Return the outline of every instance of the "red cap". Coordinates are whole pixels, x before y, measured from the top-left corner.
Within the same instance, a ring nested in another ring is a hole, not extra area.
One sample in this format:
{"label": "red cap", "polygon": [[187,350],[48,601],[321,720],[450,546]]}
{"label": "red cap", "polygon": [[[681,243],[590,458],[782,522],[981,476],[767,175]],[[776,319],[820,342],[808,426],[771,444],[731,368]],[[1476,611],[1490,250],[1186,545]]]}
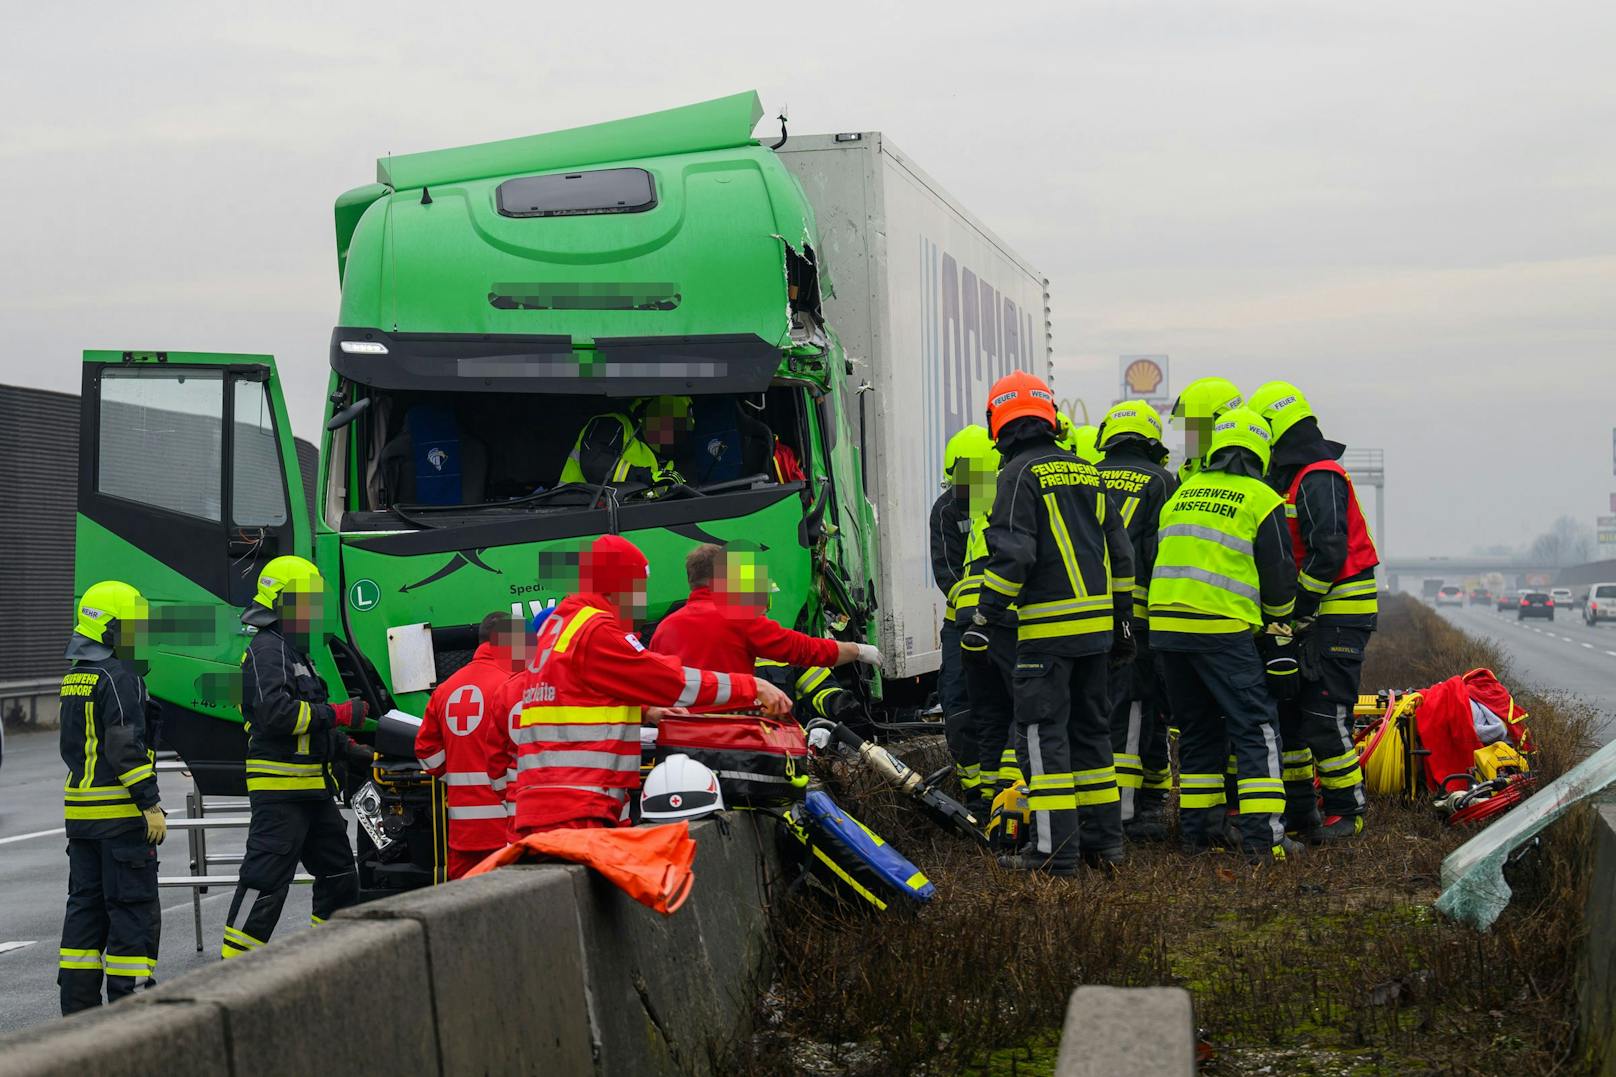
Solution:
{"label": "red cap", "polygon": [[630,591],[636,581],[644,581],[648,576],[648,563],[646,557],[633,543],[618,535],[601,535],[580,556],[579,586],[582,591],[604,594],[620,594]]}

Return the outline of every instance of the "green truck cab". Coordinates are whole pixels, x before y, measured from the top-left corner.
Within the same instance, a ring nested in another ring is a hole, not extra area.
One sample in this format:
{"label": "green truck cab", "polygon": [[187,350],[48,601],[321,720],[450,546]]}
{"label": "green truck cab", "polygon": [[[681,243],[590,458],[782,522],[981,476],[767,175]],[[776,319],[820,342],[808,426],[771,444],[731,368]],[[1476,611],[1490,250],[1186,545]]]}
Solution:
{"label": "green truck cab", "polygon": [[[789,627],[881,644],[889,663],[868,687],[873,699],[923,691],[936,662],[942,599],[927,586],[925,512],[939,491],[941,445],[949,429],[974,419],[985,384],[1014,365],[1048,371],[1042,278],[919,180],[902,226],[925,229],[912,272],[891,273],[869,216],[843,212],[852,197],[879,203],[880,170],[925,179],[874,137],[851,135],[792,158],[752,138],[762,112],[755,93],[552,134],[378,160],[377,182],[343,193],[334,208],[341,309],[331,337],[328,406],[311,514],[272,357],[151,351],[89,351],[84,358],[77,590],[103,578],[123,578],[145,592],[158,616],[149,685],[163,707],[165,733],[207,792],[239,792],[245,740],[239,710],[239,664],[247,633],[237,619],[263,563],[282,553],[310,557],[328,582],[326,627],[311,656],[335,697],[364,696],[375,713],[422,714],[431,688],[469,658],[479,620],[494,609],[533,615],[574,590],[578,551],[600,533],[621,532],[647,552],[652,622],[686,595],[682,558],[700,542],[743,543],[765,562],[775,586],[769,614]],[[661,395],[689,398],[694,428],[673,455],[681,483],[564,483],[561,472],[583,426],[599,414],[640,415],[636,402]],[[418,886],[441,876],[442,793],[405,760],[375,767],[370,808],[387,820],[391,840],[360,840],[361,885],[372,891]],[[858,327],[861,356],[844,351],[814,208],[799,173],[825,192],[840,185],[833,227],[858,287],[839,316]],[[775,444],[788,446],[804,477],[791,478],[775,468]],[[908,333],[920,339],[900,363],[879,354]],[[874,521],[884,511],[894,520],[880,550]]]}

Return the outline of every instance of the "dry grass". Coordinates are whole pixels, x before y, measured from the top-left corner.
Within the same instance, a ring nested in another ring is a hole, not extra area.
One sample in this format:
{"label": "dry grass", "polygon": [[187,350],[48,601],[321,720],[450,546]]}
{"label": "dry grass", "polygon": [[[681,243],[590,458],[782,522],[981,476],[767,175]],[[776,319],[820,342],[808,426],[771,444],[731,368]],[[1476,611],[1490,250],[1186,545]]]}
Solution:
{"label": "dry grass", "polygon": [[[867,775],[837,763],[824,777],[833,796],[927,871],[939,893],[917,916],[876,916],[828,906],[808,895],[788,900],[775,919],[780,955],[777,981],[760,1006],[759,1034],[726,1068],[737,1074],[1050,1073],[1068,995],[1079,983],[1186,986],[1215,1054],[1207,1073],[1415,1073],[1524,1075],[1574,1072],[1571,993],[1585,877],[1577,851],[1587,827],[1586,815],[1554,829],[1537,857],[1513,876],[1517,900],[1493,932],[1482,936],[1432,913],[1440,862],[1462,839],[1423,805],[1376,801],[1364,840],[1266,873],[1230,856],[1185,857],[1166,848],[1136,848],[1121,875],[1060,881],[1002,872],[988,857],[934,827]],[[1365,672],[1367,688],[1421,686],[1481,664],[1509,681],[1499,655],[1450,627],[1416,602],[1389,602]],[[1588,716],[1527,696],[1548,771],[1556,772],[1587,749]],[[946,755],[936,739],[903,746],[912,765],[941,764]]]}

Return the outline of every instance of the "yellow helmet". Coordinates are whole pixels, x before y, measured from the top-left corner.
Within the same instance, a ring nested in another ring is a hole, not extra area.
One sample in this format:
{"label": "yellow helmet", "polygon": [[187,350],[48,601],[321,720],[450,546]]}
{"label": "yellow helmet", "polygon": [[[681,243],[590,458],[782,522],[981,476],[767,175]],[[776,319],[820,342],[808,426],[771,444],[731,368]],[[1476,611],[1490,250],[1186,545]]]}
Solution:
{"label": "yellow helmet", "polygon": [[1259,413],[1270,425],[1273,437],[1276,442],[1290,429],[1299,422],[1315,415],[1304,395],[1291,383],[1280,381],[1265,383],[1253,395],[1248,406]]}
{"label": "yellow helmet", "polygon": [[1074,429],[1070,449],[1080,459],[1091,464],[1098,464],[1103,460],[1103,454],[1098,446],[1099,428],[1093,425],[1083,425]]}
{"label": "yellow helmet", "polygon": [[1089,463],[1098,463],[1101,459],[1101,453],[1097,449],[1099,429],[1091,425],[1077,426],[1064,412],[1057,415],[1057,431],[1056,444]]}
{"label": "yellow helmet", "polygon": [[1099,427],[1099,444],[1103,449],[1116,436],[1132,433],[1149,440],[1160,441],[1163,435],[1163,425],[1159,415],[1152,406],[1140,399],[1115,403],[1106,413]]}
{"label": "yellow helmet", "polygon": [[90,586],[78,604],[74,632],[93,641],[110,645],[112,641],[107,638],[108,629],[114,622],[145,621],[149,615],[149,605],[139,591],[129,584],[117,581],[102,581]]}
{"label": "yellow helmet", "polygon": [[1263,472],[1267,471],[1271,454],[1272,435],[1267,423],[1257,412],[1245,407],[1237,407],[1226,412],[1215,421],[1205,459],[1210,460],[1222,449],[1236,447],[1248,449],[1258,457]]}
{"label": "yellow helmet", "polygon": [[956,465],[962,460],[968,460],[987,463],[992,470],[996,470],[999,463],[999,453],[986,427],[979,424],[970,424],[962,428],[951,437],[945,447],[945,474],[952,479]]}
{"label": "yellow helmet", "polygon": [[317,567],[305,558],[293,555],[281,555],[269,561],[260,572],[253,603],[265,609],[278,612],[279,600],[285,591],[302,592],[318,592],[324,590],[324,581]]}
{"label": "yellow helmet", "polygon": [[1239,388],[1227,379],[1219,377],[1205,377],[1193,381],[1181,391],[1171,410],[1171,418],[1180,420],[1188,418],[1217,418],[1229,410],[1240,407],[1243,401]]}

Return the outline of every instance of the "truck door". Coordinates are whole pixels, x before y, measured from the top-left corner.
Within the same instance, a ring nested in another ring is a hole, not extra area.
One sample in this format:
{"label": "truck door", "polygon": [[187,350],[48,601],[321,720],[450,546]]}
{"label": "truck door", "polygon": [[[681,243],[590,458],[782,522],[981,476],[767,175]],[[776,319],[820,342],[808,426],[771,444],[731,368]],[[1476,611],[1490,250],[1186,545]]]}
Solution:
{"label": "truck door", "polygon": [[238,614],[254,593],[258,571],[271,557],[289,553],[311,556],[312,540],[300,473],[272,356],[140,351],[86,351],[82,380],[75,594],[102,579],[117,579],[137,587],[153,606],[148,687],[163,706],[163,739],[200,771],[238,772],[245,745],[238,706],[239,664],[245,641]]}

